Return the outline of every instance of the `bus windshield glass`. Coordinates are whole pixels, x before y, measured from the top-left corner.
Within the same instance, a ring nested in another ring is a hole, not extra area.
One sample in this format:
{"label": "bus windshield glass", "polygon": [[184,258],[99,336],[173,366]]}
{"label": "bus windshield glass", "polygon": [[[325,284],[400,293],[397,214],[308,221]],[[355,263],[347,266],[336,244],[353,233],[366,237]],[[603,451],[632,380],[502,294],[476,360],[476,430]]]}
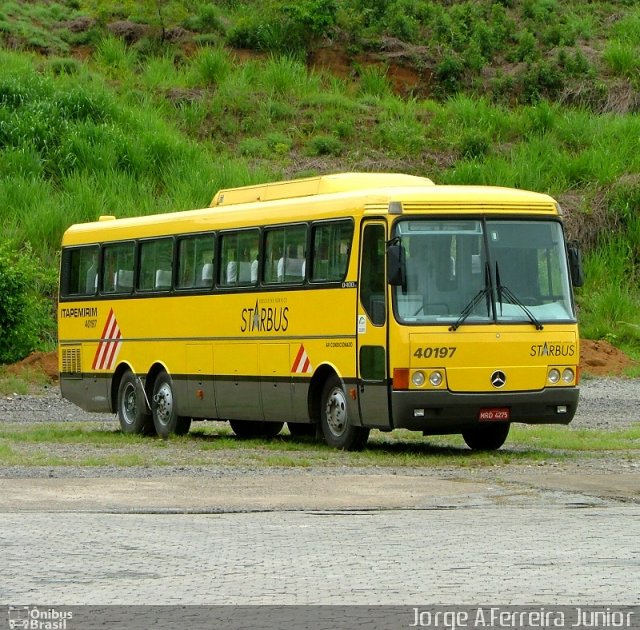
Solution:
{"label": "bus windshield glass", "polygon": [[464,219],[410,219],[397,222],[395,232],[405,251],[405,285],[394,287],[394,310],[399,321],[410,324],[449,323],[454,327],[475,323],[530,323],[538,327],[546,322],[575,321],[562,228],[559,222],[552,220]]}

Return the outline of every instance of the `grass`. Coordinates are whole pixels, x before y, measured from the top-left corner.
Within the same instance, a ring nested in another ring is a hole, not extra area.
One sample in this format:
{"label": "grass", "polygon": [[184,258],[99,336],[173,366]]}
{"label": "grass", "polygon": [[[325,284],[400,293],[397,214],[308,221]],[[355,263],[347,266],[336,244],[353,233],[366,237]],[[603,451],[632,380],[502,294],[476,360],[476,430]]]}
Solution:
{"label": "grass", "polygon": [[210,423],[196,426],[188,436],[164,440],[122,434],[116,426],[96,423],[45,423],[36,425],[6,424],[0,426],[0,466],[79,466],[84,467],[107,466],[127,467],[138,466],[162,467],[173,466],[256,466],[261,468],[358,467],[424,467],[441,466],[465,468],[538,463],[578,457],[597,457],[606,452],[608,457],[614,452],[628,458],[638,458],[640,454],[640,425],[621,431],[573,430],[562,427],[513,427],[507,444],[501,450],[489,453],[471,452],[459,436],[443,436],[423,438],[418,434],[400,430],[387,434],[374,431],[363,452],[349,453],[335,450],[312,440],[298,441],[285,434],[272,440],[241,440],[232,435],[226,423]]}
{"label": "grass", "polygon": [[27,367],[23,369],[19,375],[13,373],[0,366],[0,395],[6,396],[23,395],[41,392],[43,387],[50,385],[50,380],[43,371]]}

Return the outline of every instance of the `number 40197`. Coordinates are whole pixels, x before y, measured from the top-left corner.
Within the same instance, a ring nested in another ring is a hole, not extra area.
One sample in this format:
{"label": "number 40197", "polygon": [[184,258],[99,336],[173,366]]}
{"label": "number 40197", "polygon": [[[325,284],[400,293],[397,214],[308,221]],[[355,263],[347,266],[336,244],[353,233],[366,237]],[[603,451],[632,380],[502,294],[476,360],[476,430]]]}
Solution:
{"label": "number 40197", "polygon": [[425,347],[423,348],[419,347],[413,354],[414,357],[427,359],[434,358],[444,359],[445,358],[452,358],[457,350],[457,347]]}

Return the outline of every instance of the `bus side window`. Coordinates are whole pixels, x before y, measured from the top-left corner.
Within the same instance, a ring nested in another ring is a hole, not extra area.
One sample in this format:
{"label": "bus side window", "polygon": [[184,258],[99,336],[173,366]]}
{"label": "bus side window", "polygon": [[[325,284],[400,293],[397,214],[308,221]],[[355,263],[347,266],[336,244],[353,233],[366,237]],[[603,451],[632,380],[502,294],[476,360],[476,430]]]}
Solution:
{"label": "bus side window", "polygon": [[125,243],[115,243],[104,246],[103,269],[103,285],[102,290],[106,293],[130,293],[133,289],[134,246],[132,242]]}
{"label": "bus side window", "polygon": [[96,294],[98,286],[99,252],[99,246],[95,246],[81,247],[69,249],[63,251],[63,256],[61,280],[61,295],[66,296],[74,295],[83,296],[92,296]]}
{"label": "bus side window", "polygon": [[341,281],[345,279],[348,263],[348,257],[351,247],[353,232],[353,224],[349,221],[334,222],[314,225],[312,237],[312,267],[310,278],[312,282],[331,281],[329,282]]}
{"label": "bus side window", "polygon": [[270,229],[266,233],[265,246],[264,283],[300,284],[304,279],[306,271],[306,249],[307,231],[306,226],[295,225],[281,228]]}
{"label": "bus side window", "polygon": [[223,287],[236,285],[249,286],[257,283],[257,264],[259,245],[259,230],[252,229],[222,234],[221,274],[220,283]]}
{"label": "bus side window", "polygon": [[138,281],[138,289],[143,291],[160,290],[167,290],[171,288],[172,278],[173,240],[170,238],[161,238],[142,241],[140,244],[140,271]]}
{"label": "bus side window", "polygon": [[203,235],[182,237],[178,240],[177,249],[178,254],[177,259],[177,289],[212,288],[214,276],[214,264],[215,238],[213,234],[205,234]]}

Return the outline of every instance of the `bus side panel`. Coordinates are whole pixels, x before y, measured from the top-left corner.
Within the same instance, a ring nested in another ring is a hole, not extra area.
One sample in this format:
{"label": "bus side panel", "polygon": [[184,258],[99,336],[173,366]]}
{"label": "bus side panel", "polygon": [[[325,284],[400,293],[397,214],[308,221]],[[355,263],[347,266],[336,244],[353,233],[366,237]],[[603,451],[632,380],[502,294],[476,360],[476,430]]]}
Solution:
{"label": "bus side panel", "polygon": [[186,374],[181,380],[182,387],[179,392],[178,399],[180,406],[179,414],[197,418],[218,418],[215,394],[214,381],[212,375],[214,368],[214,355],[212,343],[188,343],[186,347]]}
{"label": "bus side panel", "polygon": [[265,421],[287,421],[296,419],[293,412],[291,379],[290,372],[290,348],[289,343],[270,343],[262,342],[259,347],[260,373],[260,384],[262,407]]}
{"label": "bus side panel", "polygon": [[308,423],[313,419],[310,416],[308,402],[310,381],[305,379],[294,380],[291,386],[292,398],[292,411],[295,422]]}
{"label": "bus side panel", "polygon": [[64,399],[68,400],[87,412],[102,412],[107,413],[111,412],[109,401],[110,378],[94,377],[87,375],[83,379],[70,378],[61,374],[60,381],[61,394]]}
{"label": "bus side panel", "polygon": [[215,347],[214,361],[216,366],[215,393],[218,415],[222,419],[257,420],[263,419],[260,389],[260,379],[256,376],[258,372],[258,343],[221,343]]}

